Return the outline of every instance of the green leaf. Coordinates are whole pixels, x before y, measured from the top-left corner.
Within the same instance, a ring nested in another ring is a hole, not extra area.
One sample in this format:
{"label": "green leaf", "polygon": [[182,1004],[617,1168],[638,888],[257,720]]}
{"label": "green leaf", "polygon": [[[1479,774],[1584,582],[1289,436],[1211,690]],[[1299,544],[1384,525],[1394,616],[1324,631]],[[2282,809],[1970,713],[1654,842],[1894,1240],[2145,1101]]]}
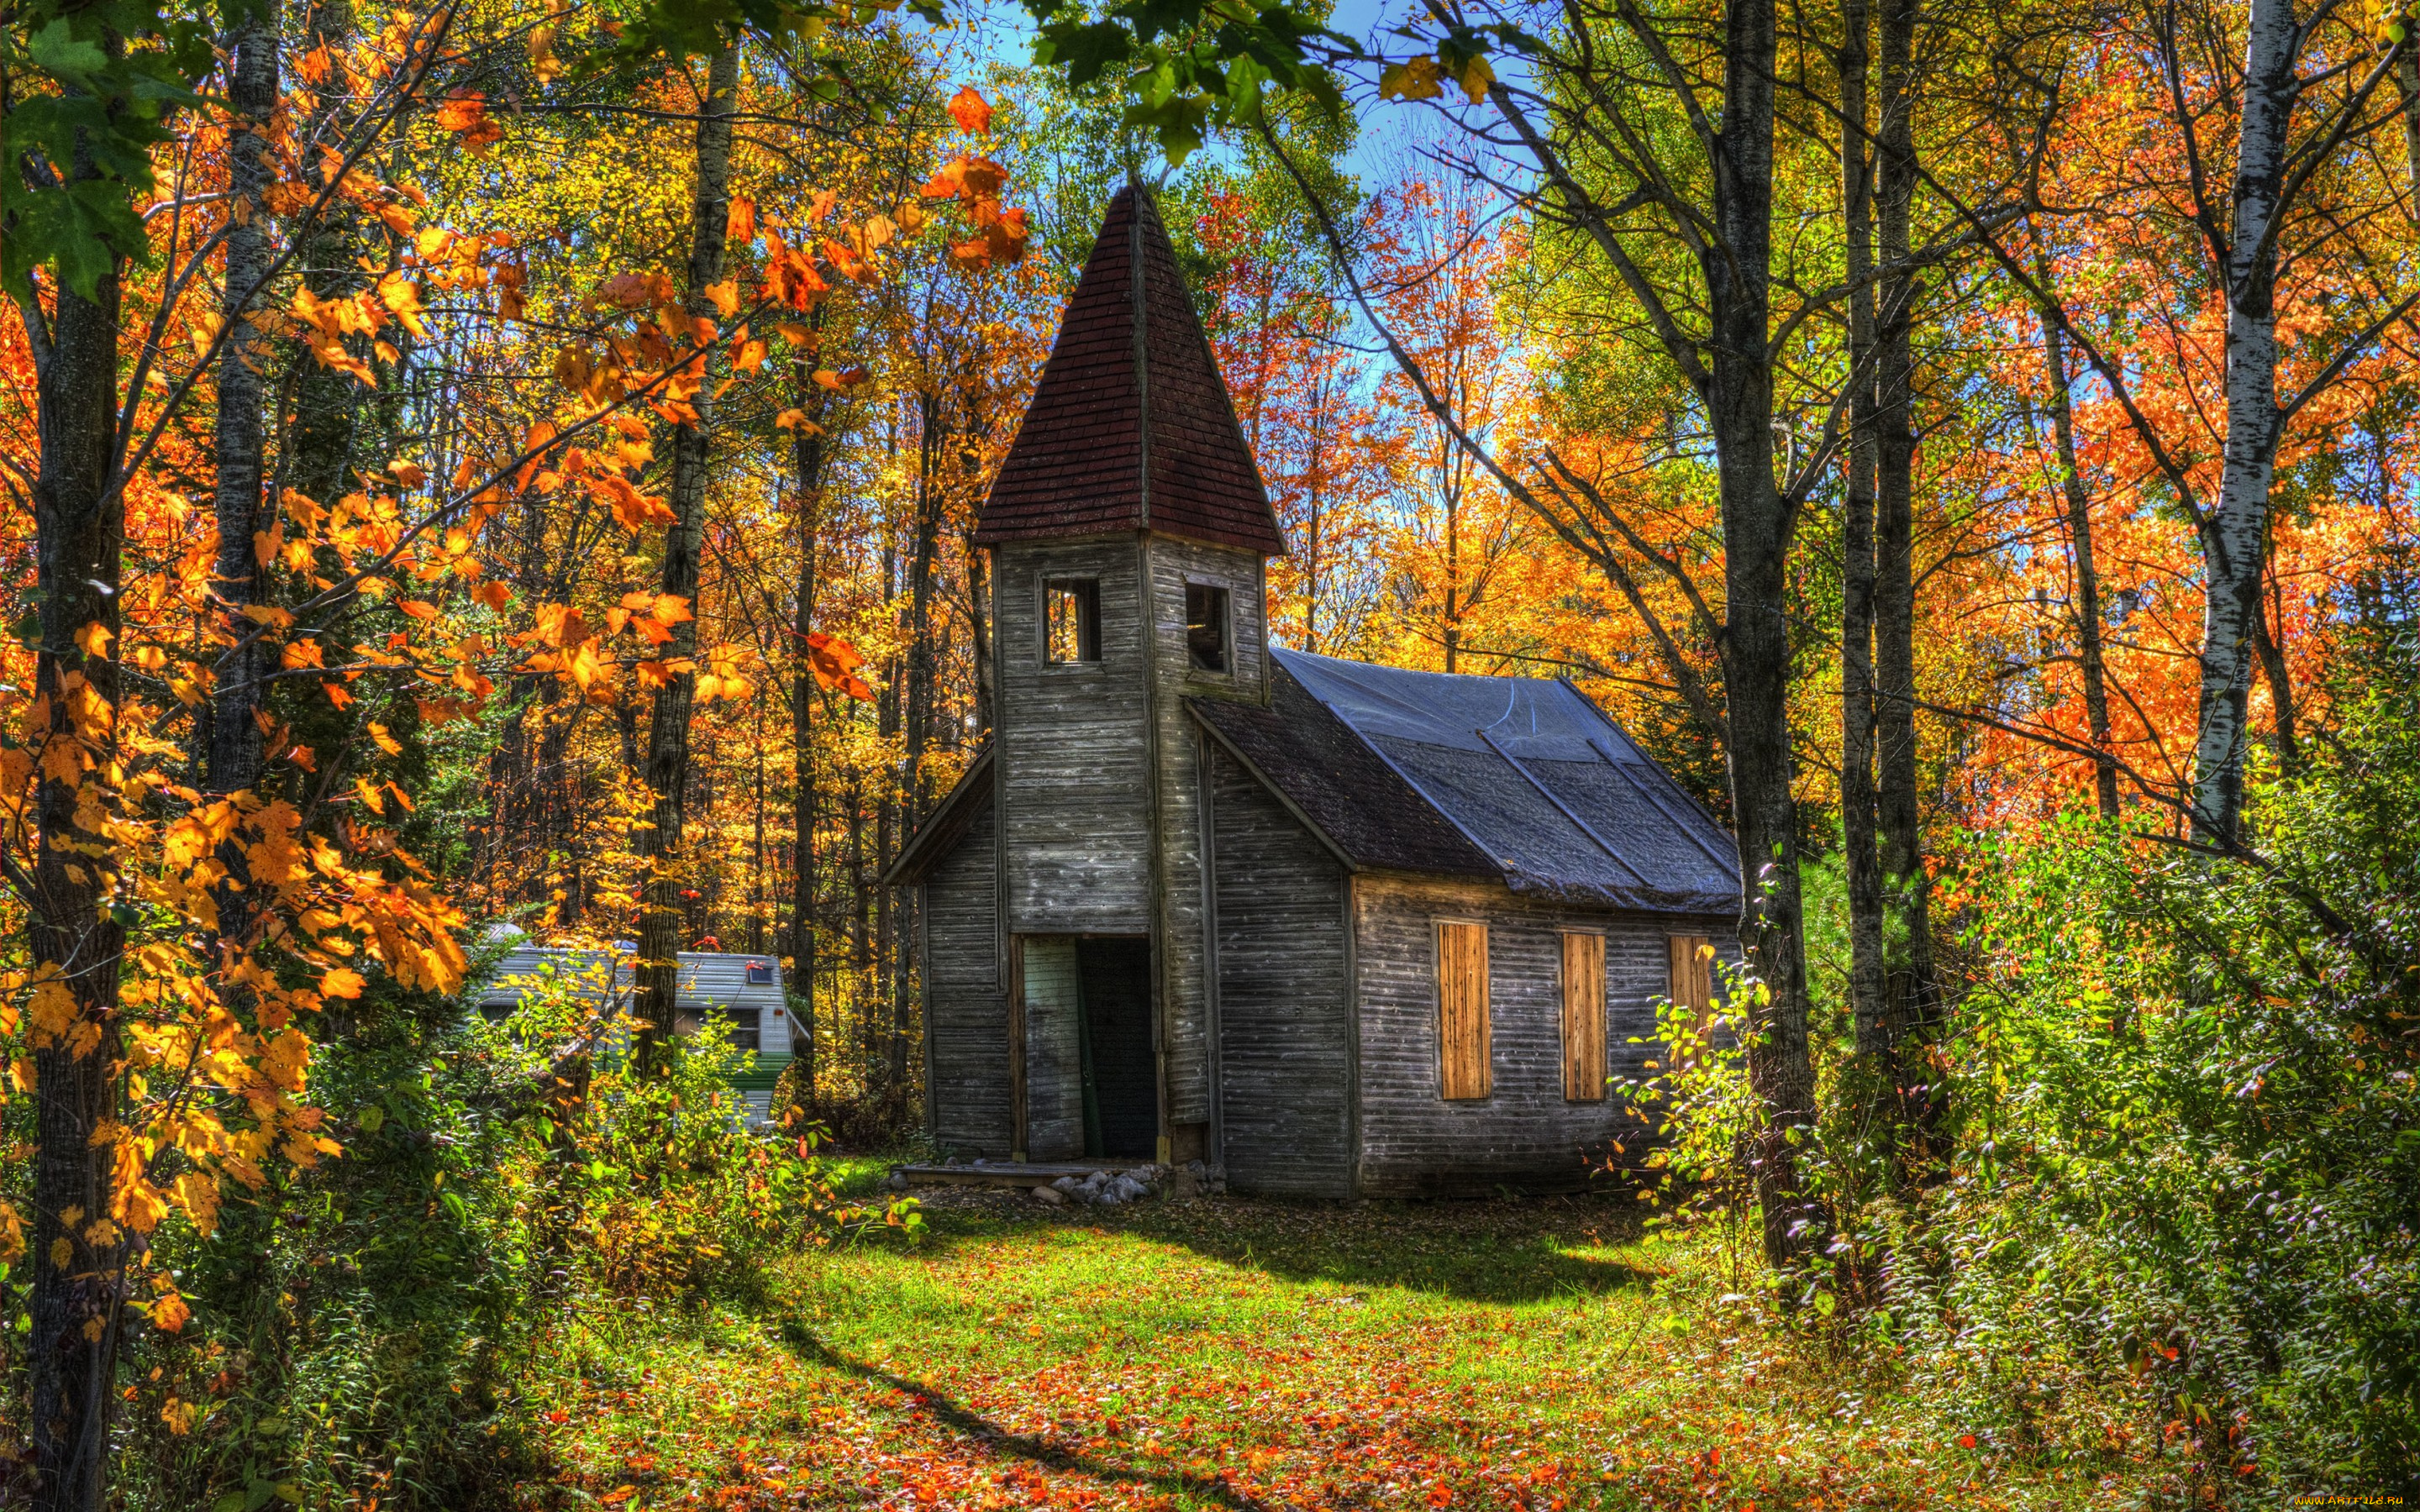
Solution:
{"label": "green leaf", "polygon": [[56,18],[32,34],[27,39],[27,55],[37,67],[61,82],[80,84],[91,88],[91,82],[108,68],[109,58],[96,39],[75,36],[76,28],[68,18]]}

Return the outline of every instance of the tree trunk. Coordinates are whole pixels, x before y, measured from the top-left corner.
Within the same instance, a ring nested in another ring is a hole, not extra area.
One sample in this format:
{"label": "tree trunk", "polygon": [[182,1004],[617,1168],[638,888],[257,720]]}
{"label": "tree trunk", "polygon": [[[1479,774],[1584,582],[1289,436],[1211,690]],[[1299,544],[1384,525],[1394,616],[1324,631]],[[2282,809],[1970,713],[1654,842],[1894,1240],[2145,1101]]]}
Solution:
{"label": "tree trunk", "polygon": [[[1915,452],[1913,327],[1917,284],[1912,266],[1910,223],[1918,177],[1913,127],[1915,36],[1918,18],[1916,0],[1884,0],[1880,12],[1880,108],[1878,202],[1882,273],[1877,327],[1876,710],[1880,816],[1889,958],[1885,980],[1885,1014],[1894,1042],[1931,1039],[1937,1004],[1918,784],[1915,712],[1913,502]],[[1900,1089],[1912,1119],[1923,1122],[1931,1093],[1905,1087]]]}
{"label": "tree trunk", "polygon": [[2120,812],[2117,765],[2113,749],[2105,676],[2104,630],[2088,492],[2082,478],[2074,437],[2071,395],[2072,381],[2068,363],[2064,333],[2055,322],[2043,320],[2044,360],[2051,416],[2065,501],[2074,583],[2078,647],[2090,742],[2096,754],[2095,784],[2099,811],[2104,820],[2116,820]]}
{"label": "tree trunk", "polygon": [[2247,35],[2240,147],[2234,178],[2231,240],[2224,271],[2228,305],[2226,374],[2227,425],[2219,501],[2199,528],[2206,589],[2195,767],[2194,818],[2203,840],[2232,842],[2240,827],[2250,669],[2261,595],[2273,461],[2280,418],[2275,397],[2274,278],[2278,255],[2273,231],[2283,185],[2288,131],[2297,92],[2296,61],[2301,37],[2288,0],[2253,0]]}
{"label": "tree trunk", "polygon": [[[321,364],[299,341],[294,343],[292,416],[281,457],[281,484],[323,505],[332,505],[352,487],[363,393],[352,377]],[[356,217],[340,195],[315,221],[298,229],[302,281],[318,299],[334,300],[357,296],[370,280],[358,262],[365,250]],[[305,20],[302,44],[340,56],[353,40],[355,20],[350,0],[312,0]],[[315,114],[326,124],[342,125],[342,89],[332,82]],[[323,187],[323,170],[316,156],[307,154],[306,179],[315,189]],[[367,344],[358,337],[347,340],[359,349]]]}
{"label": "tree trunk", "polygon": [[1768,1260],[1779,1269],[1822,1251],[1824,1236],[1821,1209],[1801,1192],[1791,1137],[1814,1122],[1816,1099],[1807,1036],[1803,922],[1790,728],[1789,552],[1795,517],[1774,478],[1769,326],[1776,32],[1773,0],[1735,0],[1727,12],[1722,123],[1714,157],[1715,244],[1701,258],[1711,315],[1708,412],[1717,452],[1728,611],[1723,654],[1729,702],[1729,757],[1743,873],[1742,938],[1765,996],[1750,1012],[1749,1077],[1767,1119],[1751,1156]]}
{"label": "tree trunk", "polygon": [[[634,1058],[648,1072],[660,1072],[668,1064],[677,989],[677,955],[682,943],[681,872],[690,727],[695,682],[693,671],[677,671],[657,691],[653,702],[644,776],[652,796],[651,824],[636,836],[643,901],[636,975]],[[687,308],[692,316],[711,319],[714,307],[706,289],[721,280],[728,231],[730,152],[738,73],[737,49],[726,44],[712,59],[695,137],[692,243],[688,269]],[[710,382],[703,372],[692,402],[696,419],[675,429],[670,505],[675,516],[664,547],[661,592],[694,603],[700,579],[703,530],[712,437]],[[677,625],[662,654],[667,660],[690,658],[696,650],[695,617]]]}
{"label": "tree trunk", "polygon": [[[909,559],[907,688],[905,718],[905,765],[897,839],[902,848],[924,815],[927,797],[924,766],[931,743],[937,660],[931,608],[945,490],[940,470],[947,453],[945,408],[938,389],[920,395],[920,471],[914,536]],[[908,1050],[915,1038],[912,941],[915,933],[913,894],[902,893],[893,904],[893,1018],[888,1067],[892,1087],[902,1096],[909,1086]],[[888,847],[883,857],[886,868],[892,856]]]}
{"label": "tree trunk", "polygon": [[1845,0],[1840,57],[1842,166],[1849,307],[1850,430],[1842,532],[1843,565],[1841,755],[1840,795],[1851,951],[1849,992],[1856,1047],[1877,1102],[1896,1083],[1892,1042],[1883,1012],[1885,961],[1882,877],[1876,830],[1873,677],[1875,431],[1873,241],[1869,113],[1870,11],[1865,0]]}
{"label": "tree trunk", "polygon": [[[2255,647],[2273,702],[2274,745],[2280,771],[2289,775],[2299,768],[2299,747],[2296,730],[2296,705],[2284,652],[2284,614],[2273,568],[2265,573],[2267,591],[2263,607],[2252,617]],[[2275,631],[2269,627],[2273,613]]]}
{"label": "tree trunk", "polygon": [[[813,745],[813,715],[817,685],[806,655],[806,638],[814,629],[817,588],[817,558],[821,486],[827,447],[819,425],[813,433],[800,428],[794,442],[799,479],[799,564],[793,625],[799,656],[791,686],[794,753],[793,821],[794,830],[791,931],[792,993],[799,1017],[795,1054],[800,1063],[796,1082],[810,1108],[814,1105],[818,1069],[816,1060],[818,939],[817,927],[816,786]],[[819,423],[826,408],[818,403],[814,415]]]}
{"label": "tree trunk", "polygon": [[2409,40],[2401,45],[2396,71],[2402,102],[2401,120],[2406,158],[2407,218],[2415,225],[2420,225],[2420,45]]}
{"label": "tree trunk", "polygon": [[[268,360],[267,335],[254,317],[272,259],[266,192],[273,178],[265,140],[277,101],[277,3],[269,0],[235,29],[228,103],[231,109],[228,142],[231,223],[227,230],[222,314],[227,337],[219,361],[214,440],[216,548],[211,587],[237,644],[216,665],[207,760],[208,790],[225,795],[256,784],[263,765],[263,737],[256,714],[260,705],[264,659],[255,627],[239,610],[264,598],[267,572],[256,548],[255,533],[263,529],[265,434],[263,369]],[[217,894],[221,937],[241,939],[244,891],[233,870]]]}
{"label": "tree trunk", "polygon": [[[114,269],[100,278],[91,300],[62,286],[56,294],[49,350],[38,376],[39,457],[34,501],[39,609],[35,706],[27,724],[46,747],[81,747],[91,775],[60,776],[48,762],[37,763],[34,885],[26,922],[36,978],[60,980],[70,1010],[54,1033],[31,1033],[38,1098],[30,1331],[24,1347],[34,1505],[40,1512],[97,1512],[103,1506],[124,1293],[125,1244],[111,1224],[116,1142],[101,1131],[118,1112],[117,992],[125,933],[116,911],[116,847],[103,835],[85,833],[78,795],[115,761],[118,675],[113,655],[77,638],[96,624],[116,640],[124,507],[109,486],[116,414],[121,285]],[[76,177],[95,177],[87,164],[77,164]]]}

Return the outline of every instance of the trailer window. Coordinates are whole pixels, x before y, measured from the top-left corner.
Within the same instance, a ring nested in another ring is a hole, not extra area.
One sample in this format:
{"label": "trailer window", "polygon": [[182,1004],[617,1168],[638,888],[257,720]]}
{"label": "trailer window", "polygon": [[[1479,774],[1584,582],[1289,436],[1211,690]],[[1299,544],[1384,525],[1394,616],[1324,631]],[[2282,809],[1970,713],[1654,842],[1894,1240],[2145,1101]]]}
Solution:
{"label": "trailer window", "polygon": [[735,1050],[746,1053],[756,1053],[761,1047],[761,1015],[759,1010],[733,1008],[720,1011],[715,1015],[728,1024],[730,1043]]}

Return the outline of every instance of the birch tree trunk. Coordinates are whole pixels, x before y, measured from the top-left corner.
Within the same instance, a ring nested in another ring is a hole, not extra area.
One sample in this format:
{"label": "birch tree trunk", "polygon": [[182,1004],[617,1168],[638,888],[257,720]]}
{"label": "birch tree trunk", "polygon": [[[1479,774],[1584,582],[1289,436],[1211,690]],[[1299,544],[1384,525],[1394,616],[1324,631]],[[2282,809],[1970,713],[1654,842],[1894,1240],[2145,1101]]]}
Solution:
{"label": "birch tree trunk", "polygon": [[2233,221],[2224,270],[2228,310],[2226,342],[2226,433],[2219,501],[2199,526],[2206,590],[2195,768],[2194,819],[2204,839],[2230,843],[2240,830],[2249,684],[2268,532],[2268,513],[2280,417],[2275,393],[2274,281],[2277,259],[2276,225],[2291,115],[2298,90],[2296,65],[2302,35],[2288,0],[2253,0],[2246,46],[2242,129],[2234,180]]}
{"label": "birch tree trunk", "polygon": [[[643,903],[636,976],[634,1057],[644,1071],[660,1072],[669,1062],[684,914],[679,899],[694,672],[679,671],[656,691],[651,712],[645,777],[652,797],[651,825],[639,830],[634,847],[642,871]],[[712,58],[696,131],[691,247],[687,272],[686,307],[692,316],[710,319],[715,306],[706,290],[721,279],[728,228],[730,153],[738,74],[737,45],[726,44]],[[696,419],[675,429],[670,502],[675,517],[666,533],[660,592],[693,602],[697,594],[712,438],[710,384],[703,374],[692,402]],[[691,658],[697,646],[694,617],[677,625],[662,654],[667,661]]]}
{"label": "birch tree trunk", "polygon": [[[227,228],[221,312],[227,336],[219,361],[214,437],[216,548],[210,591],[241,643],[220,657],[215,672],[207,758],[208,788],[222,795],[253,786],[263,764],[263,736],[253,713],[260,706],[263,656],[239,610],[262,599],[267,575],[254,538],[263,527],[265,436],[263,370],[269,356],[267,336],[254,316],[272,259],[266,192],[273,178],[265,139],[277,100],[277,3],[270,1],[238,23],[233,41],[228,146],[231,223]],[[221,937],[239,937],[243,896],[239,876],[231,874],[218,900]]]}

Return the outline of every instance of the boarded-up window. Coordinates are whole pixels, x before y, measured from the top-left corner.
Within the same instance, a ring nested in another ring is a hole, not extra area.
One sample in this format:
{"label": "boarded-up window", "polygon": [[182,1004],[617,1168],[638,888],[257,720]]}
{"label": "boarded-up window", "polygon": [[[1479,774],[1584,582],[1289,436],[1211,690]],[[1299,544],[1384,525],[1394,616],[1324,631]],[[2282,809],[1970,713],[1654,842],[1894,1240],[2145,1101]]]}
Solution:
{"label": "boarded-up window", "polygon": [[1562,940],[1562,1028],[1564,1096],[1568,1102],[1603,1102],[1606,1087],[1605,938],[1594,933],[1564,933]]}
{"label": "boarded-up window", "polygon": [[1668,937],[1670,959],[1669,998],[1675,1005],[1693,1011],[1700,1038],[1712,1035],[1714,1023],[1714,995],[1712,983],[1714,949],[1705,936],[1675,935]]}
{"label": "boarded-up window", "polygon": [[1440,922],[1436,926],[1436,962],[1439,1007],[1440,1080],[1443,1098],[1450,1100],[1484,1099],[1492,1090],[1490,1046],[1487,930],[1482,924]]}

